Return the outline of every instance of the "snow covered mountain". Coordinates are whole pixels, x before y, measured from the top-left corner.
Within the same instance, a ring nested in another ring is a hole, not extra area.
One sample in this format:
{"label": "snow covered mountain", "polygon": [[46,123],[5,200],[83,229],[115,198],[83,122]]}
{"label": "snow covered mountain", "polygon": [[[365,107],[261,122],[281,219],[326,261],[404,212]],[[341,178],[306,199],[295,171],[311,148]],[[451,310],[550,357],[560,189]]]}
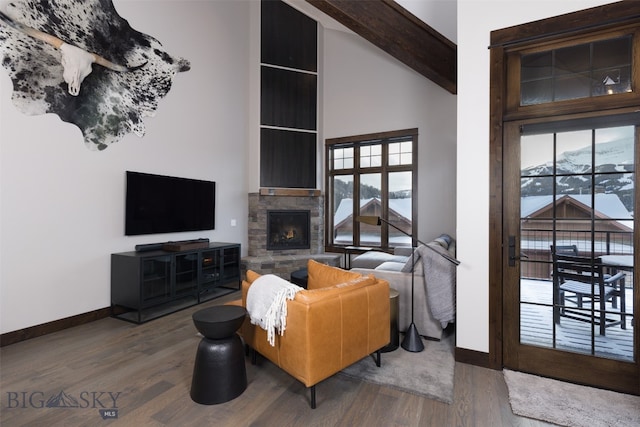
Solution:
{"label": "snow covered mountain", "polygon": [[[632,138],[628,138],[609,142],[596,144],[594,157],[590,146],[558,154],[556,164],[557,186],[556,190],[558,194],[590,194],[592,191],[591,172],[595,170],[594,181],[596,192],[611,193],[616,194],[629,211],[633,213],[633,203],[634,189],[633,180],[634,160],[634,142]],[[526,168],[521,171],[521,197],[553,194],[553,162],[543,164]]]}

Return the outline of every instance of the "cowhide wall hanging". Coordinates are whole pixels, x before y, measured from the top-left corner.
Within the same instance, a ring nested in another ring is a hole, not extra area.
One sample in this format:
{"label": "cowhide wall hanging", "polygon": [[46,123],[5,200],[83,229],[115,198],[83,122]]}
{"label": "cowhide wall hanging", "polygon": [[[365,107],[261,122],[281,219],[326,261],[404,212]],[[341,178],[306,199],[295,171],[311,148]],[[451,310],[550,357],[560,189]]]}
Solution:
{"label": "cowhide wall hanging", "polygon": [[0,54],[2,65],[8,72],[13,84],[12,102],[22,113],[29,115],[56,113],[62,120],[77,125],[82,132],[86,146],[93,150],[102,150],[131,132],[140,137],[144,136],[145,130],[143,118],[155,115],[159,100],[169,92],[175,73],[190,70],[190,64],[187,60],[169,55],[155,38],[132,29],[126,20],[118,15],[111,0],[18,0],[8,3],[5,10],[0,12]]}

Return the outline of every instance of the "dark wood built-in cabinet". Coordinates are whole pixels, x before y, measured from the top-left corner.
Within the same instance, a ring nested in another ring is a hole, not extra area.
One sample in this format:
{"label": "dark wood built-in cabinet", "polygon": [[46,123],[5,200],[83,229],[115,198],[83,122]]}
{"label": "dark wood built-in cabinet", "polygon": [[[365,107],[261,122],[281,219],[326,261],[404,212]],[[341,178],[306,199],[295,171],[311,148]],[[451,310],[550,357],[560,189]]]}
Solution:
{"label": "dark wood built-in cabinet", "polygon": [[169,252],[160,250],[145,252],[136,251],[111,254],[111,302],[112,316],[136,323],[142,323],[196,304],[225,295],[239,289],[240,279],[240,245],[231,243],[211,243],[208,248],[195,249],[177,252]]}
{"label": "dark wood built-in cabinet", "polygon": [[277,66],[313,72],[317,71],[317,22],[286,3],[278,0],[262,0],[261,5],[261,62]]}
{"label": "dark wood built-in cabinet", "polygon": [[261,132],[260,167],[261,182],[268,183],[268,187],[285,188],[316,188],[316,134],[286,130],[263,128]]}
{"label": "dark wood built-in cabinet", "polygon": [[260,186],[264,188],[316,188],[318,74],[317,49],[318,31],[316,21],[282,1],[262,0],[261,5],[261,98],[260,121],[261,129],[260,172]]}

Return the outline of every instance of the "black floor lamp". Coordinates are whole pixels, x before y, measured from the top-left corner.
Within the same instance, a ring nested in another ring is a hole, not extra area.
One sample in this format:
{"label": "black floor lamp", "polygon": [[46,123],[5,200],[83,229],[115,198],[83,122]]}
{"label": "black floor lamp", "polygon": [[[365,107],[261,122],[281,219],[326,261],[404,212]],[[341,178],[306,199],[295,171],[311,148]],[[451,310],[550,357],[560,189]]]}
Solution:
{"label": "black floor lamp", "polygon": [[424,243],[416,239],[414,239],[412,235],[404,231],[392,224],[388,221],[378,216],[356,216],[356,221],[371,225],[380,226],[383,222],[411,238],[412,243],[411,266],[411,322],[405,334],[405,336],[400,346],[407,351],[412,352],[420,352],[424,350],[424,343],[423,343],[414,321],[414,270],[415,266],[414,261],[414,255],[416,248],[416,242],[420,243],[424,245]]}

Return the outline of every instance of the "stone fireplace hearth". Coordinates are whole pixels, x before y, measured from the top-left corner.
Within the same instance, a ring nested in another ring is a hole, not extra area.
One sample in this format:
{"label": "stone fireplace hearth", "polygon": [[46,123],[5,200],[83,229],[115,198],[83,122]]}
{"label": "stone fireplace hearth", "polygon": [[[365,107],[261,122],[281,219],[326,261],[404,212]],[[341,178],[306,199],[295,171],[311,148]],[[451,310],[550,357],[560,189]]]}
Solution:
{"label": "stone fireplace hearth", "polygon": [[[342,258],[341,254],[333,253],[324,253],[324,196],[306,196],[262,195],[258,193],[249,193],[248,242],[248,256],[241,259],[241,267],[243,279],[247,270],[252,270],[262,274],[275,274],[287,280],[290,278],[290,273],[305,267],[309,259],[335,266],[339,266]],[[308,243],[304,249],[299,245],[290,246],[284,245],[273,249],[268,240],[268,224],[269,212],[283,212],[298,213],[303,211],[308,212]]]}

